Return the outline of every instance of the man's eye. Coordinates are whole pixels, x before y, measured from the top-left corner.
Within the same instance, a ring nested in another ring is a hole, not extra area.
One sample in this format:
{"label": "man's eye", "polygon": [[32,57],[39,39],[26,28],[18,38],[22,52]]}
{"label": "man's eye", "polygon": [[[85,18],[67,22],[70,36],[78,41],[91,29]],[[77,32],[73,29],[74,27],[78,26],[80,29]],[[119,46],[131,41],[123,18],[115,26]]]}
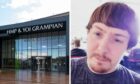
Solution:
{"label": "man's eye", "polygon": [[101,34],[102,33],[98,32],[93,33],[97,36],[101,36]]}
{"label": "man's eye", "polygon": [[114,41],[119,43],[123,43],[123,41],[119,39],[114,39]]}

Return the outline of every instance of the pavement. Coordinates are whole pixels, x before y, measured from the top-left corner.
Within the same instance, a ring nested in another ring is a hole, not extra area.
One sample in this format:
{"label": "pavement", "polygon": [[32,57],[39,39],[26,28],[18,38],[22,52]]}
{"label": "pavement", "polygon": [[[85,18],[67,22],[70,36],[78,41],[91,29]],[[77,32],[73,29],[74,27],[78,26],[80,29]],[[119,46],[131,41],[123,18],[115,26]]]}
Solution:
{"label": "pavement", "polygon": [[69,84],[69,75],[66,74],[61,72],[62,73],[58,72],[51,72],[37,71],[33,71],[35,72],[28,70],[4,70],[3,72],[3,69],[0,73],[0,84]]}

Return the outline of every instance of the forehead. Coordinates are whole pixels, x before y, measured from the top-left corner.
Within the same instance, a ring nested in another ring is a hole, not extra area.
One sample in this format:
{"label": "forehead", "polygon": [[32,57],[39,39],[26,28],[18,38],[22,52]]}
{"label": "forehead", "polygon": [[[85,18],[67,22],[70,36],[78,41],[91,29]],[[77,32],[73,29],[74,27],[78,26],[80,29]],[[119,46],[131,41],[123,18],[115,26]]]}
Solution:
{"label": "forehead", "polygon": [[92,28],[90,29],[94,30],[98,30],[101,31],[105,33],[118,34],[128,37],[129,35],[129,33],[125,30],[119,29],[121,28],[111,27],[106,25],[102,23],[97,22],[93,24],[92,23]]}

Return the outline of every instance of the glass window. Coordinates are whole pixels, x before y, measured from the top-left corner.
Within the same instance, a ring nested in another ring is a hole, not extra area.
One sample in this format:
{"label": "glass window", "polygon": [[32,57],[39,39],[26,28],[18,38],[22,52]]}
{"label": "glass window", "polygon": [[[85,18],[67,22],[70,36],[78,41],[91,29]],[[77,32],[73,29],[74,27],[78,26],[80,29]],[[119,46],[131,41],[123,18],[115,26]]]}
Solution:
{"label": "glass window", "polygon": [[3,53],[6,52],[7,48],[6,44],[7,46],[7,40],[4,40],[2,43],[2,51]]}
{"label": "glass window", "polygon": [[20,50],[18,54],[19,59],[22,59],[23,57],[23,51]]}
{"label": "glass window", "polygon": [[17,38],[15,41],[15,50],[18,51],[19,49],[19,40]]}
{"label": "glass window", "polygon": [[47,51],[48,50],[44,49],[42,51],[42,56],[47,56]]}
{"label": "glass window", "polygon": [[32,51],[30,50],[28,50],[28,58],[31,58],[32,54]]}
{"label": "glass window", "polygon": [[19,46],[18,44],[19,48],[18,46],[19,50],[22,50],[23,43],[22,45],[23,39],[19,39],[18,42]]}
{"label": "glass window", "polygon": [[41,47],[43,51],[45,49],[46,51],[47,47],[47,38],[46,37],[42,37],[42,46]]}
{"label": "glass window", "polygon": [[16,51],[15,54],[15,58],[18,59],[19,59],[19,51]]}
{"label": "glass window", "polygon": [[22,53],[22,60],[26,60],[28,57],[28,51],[27,50],[23,50]]}
{"label": "glass window", "polygon": [[66,46],[66,36],[64,34],[63,36],[59,36],[59,48],[65,48]]}
{"label": "glass window", "polygon": [[52,49],[47,49],[47,56],[52,56]]}
{"label": "glass window", "polygon": [[[32,42],[31,49],[37,49],[37,38],[32,38]],[[38,43],[38,45],[39,45],[39,44]]]}
{"label": "glass window", "polygon": [[59,50],[59,56],[66,56],[66,49],[64,48],[60,49]]}
{"label": "glass window", "polygon": [[58,49],[52,49],[52,58],[57,58],[58,56]]}
{"label": "glass window", "polygon": [[28,40],[27,44],[28,42],[28,46],[27,49],[30,50],[31,50],[32,46],[32,40],[29,36]]}
{"label": "glass window", "polygon": [[22,41],[23,49],[23,50],[28,48],[28,46],[27,43],[28,45],[27,41],[28,43],[27,39],[22,39],[23,43]]}
{"label": "glass window", "polygon": [[52,48],[52,41],[50,36],[48,37],[47,38],[47,42],[48,40],[47,44],[47,48]]}
{"label": "glass window", "polygon": [[52,48],[58,48],[58,32],[53,32],[52,35]]}
{"label": "glass window", "polygon": [[37,55],[35,56],[41,56],[41,49],[38,49],[37,51]]}
{"label": "glass window", "polygon": [[[6,39],[2,41],[2,59],[6,59],[5,60],[9,59],[14,58],[14,60],[17,60],[13,63],[17,64],[14,66],[17,68],[22,68],[20,67],[24,68],[24,64],[28,63],[28,62],[25,62],[30,60],[31,56],[51,56],[53,60],[51,62],[53,61],[55,63],[59,62],[59,58],[65,56],[66,56],[66,39],[65,32],[48,32],[46,33],[31,34],[19,36],[18,38],[14,39],[7,39],[6,41]],[[3,61],[3,63],[6,62],[8,61]],[[29,62],[29,66],[31,63]]]}
{"label": "glass window", "polygon": [[38,56],[37,52],[38,51],[34,49],[33,51],[32,49],[32,56]]}

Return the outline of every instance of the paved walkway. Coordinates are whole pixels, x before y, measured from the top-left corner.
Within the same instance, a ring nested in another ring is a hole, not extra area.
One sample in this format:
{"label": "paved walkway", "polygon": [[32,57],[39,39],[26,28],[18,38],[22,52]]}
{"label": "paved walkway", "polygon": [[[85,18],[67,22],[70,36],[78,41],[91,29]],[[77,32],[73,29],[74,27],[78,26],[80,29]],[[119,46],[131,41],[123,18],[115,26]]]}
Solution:
{"label": "paved walkway", "polygon": [[69,75],[64,74],[66,73],[52,72],[36,71],[33,72],[28,70],[21,70],[15,71],[11,70],[5,71],[6,70],[0,72],[0,84],[68,84],[69,82]]}

